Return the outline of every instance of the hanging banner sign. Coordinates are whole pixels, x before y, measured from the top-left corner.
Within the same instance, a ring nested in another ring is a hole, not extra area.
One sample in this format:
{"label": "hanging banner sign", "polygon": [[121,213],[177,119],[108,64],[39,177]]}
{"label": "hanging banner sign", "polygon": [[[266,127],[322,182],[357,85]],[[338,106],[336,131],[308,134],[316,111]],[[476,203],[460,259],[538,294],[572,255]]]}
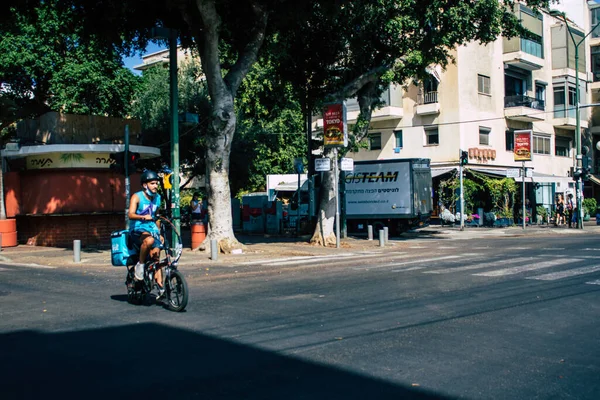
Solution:
{"label": "hanging banner sign", "polygon": [[346,108],[345,103],[338,103],[334,104],[329,104],[324,107],[323,114],[324,140],[324,147],[336,147],[347,146],[348,139],[347,136],[347,131]]}
{"label": "hanging banner sign", "polygon": [[532,161],[532,130],[520,130],[514,132],[514,161]]}

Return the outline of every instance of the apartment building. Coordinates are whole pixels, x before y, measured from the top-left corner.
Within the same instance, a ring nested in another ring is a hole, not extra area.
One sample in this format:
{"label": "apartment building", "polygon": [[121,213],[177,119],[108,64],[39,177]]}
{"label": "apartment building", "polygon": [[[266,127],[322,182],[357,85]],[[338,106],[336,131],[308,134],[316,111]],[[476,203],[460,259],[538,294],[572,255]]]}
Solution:
{"label": "apartment building", "polygon": [[[513,160],[513,131],[533,130],[533,161],[525,163],[534,172],[526,180],[527,197],[536,200],[532,202],[550,207],[555,194],[574,190],[573,169],[576,153],[576,85],[579,78],[582,148],[588,148],[595,166],[599,166],[600,152],[595,147],[600,138],[600,109],[590,104],[600,102],[600,27],[586,36],[600,19],[600,6],[584,0],[563,1],[560,7],[566,11],[569,27],[558,17],[548,11],[536,12],[521,4],[516,12],[530,35],[510,39],[500,38],[487,45],[473,43],[455,48],[453,55],[456,61],[443,70],[433,67],[429,69],[429,77],[422,82],[390,87],[384,94],[385,107],[374,113],[369,136],[369,149],[349,154],[355,161],[366,160],[422,157],[431,159],[435,186],[458,167],[461,149],[469,152],[469,162],[466,168],[492,176],[505,177],[509,169],[520,168],[522,164]],[[585,181],[584,197],[600,195],[594,183]],[[348,120],[351,125],[358,113],[356,102],[351,100],[348,104]],[[579,44],[578,77],[575,66],[575,45],[573,39]],[[569,12],[578,11],[572,19]]]}

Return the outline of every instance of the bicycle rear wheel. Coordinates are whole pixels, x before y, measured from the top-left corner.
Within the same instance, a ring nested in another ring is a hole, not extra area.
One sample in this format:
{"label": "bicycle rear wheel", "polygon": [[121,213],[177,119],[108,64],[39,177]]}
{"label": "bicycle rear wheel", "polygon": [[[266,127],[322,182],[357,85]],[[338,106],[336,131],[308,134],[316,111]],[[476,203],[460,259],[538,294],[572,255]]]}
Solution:
{"label": "bicycle rear wheel", "polygon": [[180,272],[176,270],[171,270],[169,278],[165,283],[166,295],[166,305],[169,310],[180,312],[184,310],[188,302],[188,286],[186,280]]}

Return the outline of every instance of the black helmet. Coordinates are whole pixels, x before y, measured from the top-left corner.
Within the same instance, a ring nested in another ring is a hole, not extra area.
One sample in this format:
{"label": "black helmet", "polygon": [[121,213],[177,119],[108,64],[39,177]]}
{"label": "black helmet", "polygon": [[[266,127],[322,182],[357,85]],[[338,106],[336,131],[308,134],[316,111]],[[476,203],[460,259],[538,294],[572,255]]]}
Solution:
{"label": "black helmet", "polygon": [[158,174],[153,171],[149,170],[146,170],[142,172],[141,177],[141,184],[147,183],[147,182],[156,180],[157,182],[159,179]]}

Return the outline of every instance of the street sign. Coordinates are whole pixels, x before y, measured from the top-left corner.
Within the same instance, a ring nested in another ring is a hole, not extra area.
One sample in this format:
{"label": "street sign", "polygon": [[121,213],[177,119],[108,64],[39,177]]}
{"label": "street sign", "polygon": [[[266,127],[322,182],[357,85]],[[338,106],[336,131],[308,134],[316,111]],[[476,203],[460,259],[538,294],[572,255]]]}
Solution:
{"label": "street sign", "polygon": [[513,168],[511,169],[507,169],[507,177],[512,178],[516,178],[520,177],[520,169]]}
{"label": "street sign", "polygon": [[331,170],[331,165],[330,158],[325,157],[323,158],[316,158],[315,161],[315,171],[318,172],[327,172]]}
{"label": "street sign", "polygon": [[354,170],[354,166],[353,159],[351,158],[342,158],[341,161],[341,170],[344,171],[352,171]]}

